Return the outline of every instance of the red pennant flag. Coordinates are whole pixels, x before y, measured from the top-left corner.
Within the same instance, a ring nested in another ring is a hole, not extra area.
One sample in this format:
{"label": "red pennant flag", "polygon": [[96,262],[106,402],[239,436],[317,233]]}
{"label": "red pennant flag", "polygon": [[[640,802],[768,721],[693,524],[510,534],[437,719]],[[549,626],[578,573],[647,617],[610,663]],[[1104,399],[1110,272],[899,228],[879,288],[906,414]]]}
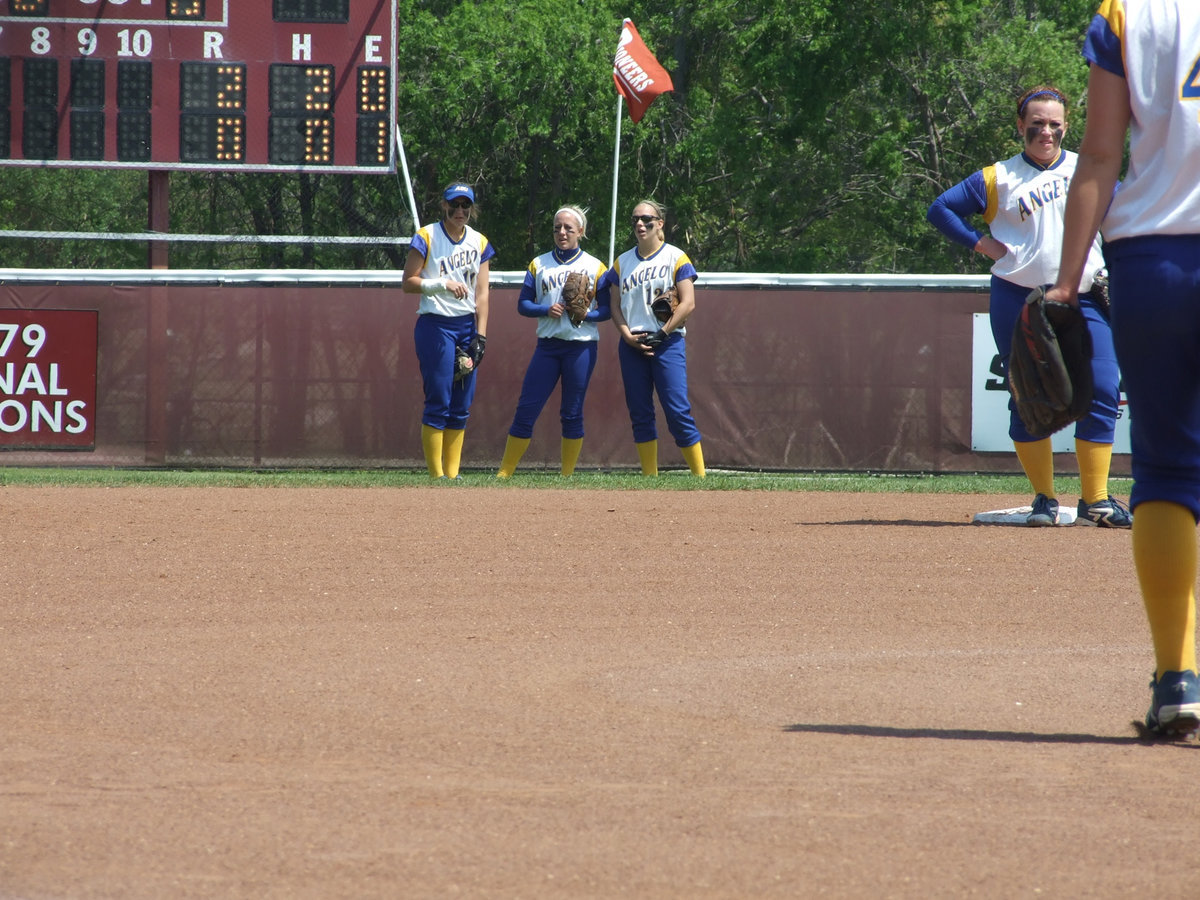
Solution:
{"label": "red pennant flag", "polygon": [[634,123],[639,122],[652,102],[659,94],[673,90],[673,85],[669,74],[662,67],[640,37],[632,21],[626,17],[623,22],[621,36],[614,60],[613,77],[617,90],[627,103]]}

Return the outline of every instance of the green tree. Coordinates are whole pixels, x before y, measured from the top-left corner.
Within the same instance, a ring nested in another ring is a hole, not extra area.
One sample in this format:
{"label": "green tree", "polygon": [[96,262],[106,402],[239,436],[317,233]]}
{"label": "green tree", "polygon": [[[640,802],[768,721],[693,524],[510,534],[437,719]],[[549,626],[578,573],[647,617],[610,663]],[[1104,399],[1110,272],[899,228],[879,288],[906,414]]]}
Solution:
{"label": "green tree", "polygon": [[[459,178],[477,185],[481,227],[498,250],[495,268],[518,270],[550,243],[549,216],[564,201],[590,206],[589,250],[605,256],[610,228],[616,96],[610,73],[622,16],[628,15],[674,80],[675,90],[660,97],[638,125],[622,120],[617,250],[631,243],[624,217],[635,200],[650,196],[668,205],[670,238],[686,248],[702,270],[812,272],[983,272],[986,263],[946,241],[925,222],[925,209],[937,194],[983,165],[1016,153],[1015,98],[1025,86],[1054,82],[1074,101],[1068,147],[1083,133],[1086,68],[1078,50],[1096,0],[846,0],[715,0],[664,7],[648,3],[594,3],[398,0],[398,119],[422,222],[436,219],[441,186]],[[170,180],[171,231],[198,234],[408,237],[414,225],[402,176],[328,173],[273,174],[173,173]],[[146,173],[9,167],[0,170],[0,227],[29,230],[135,232],[146,229]],[[177,267],[397,268],[404,263],[403,244],[264,243],[173,244],[170,263]],[[135,242],[7,241],[0,242],[0,265],[143,266],[146,247]]]}

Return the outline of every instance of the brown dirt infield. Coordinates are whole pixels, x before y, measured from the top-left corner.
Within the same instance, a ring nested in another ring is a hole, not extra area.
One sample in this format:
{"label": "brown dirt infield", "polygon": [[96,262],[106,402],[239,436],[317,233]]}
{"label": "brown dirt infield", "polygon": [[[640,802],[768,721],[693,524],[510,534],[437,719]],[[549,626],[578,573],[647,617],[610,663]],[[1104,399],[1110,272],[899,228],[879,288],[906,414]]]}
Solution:
{"label": "brown dirt infield", "polygon": [[973,513],[1028,502],[1026,497],[739,492],[615,492],[435,486],[397,489],[3,488],[0,655],[3,786],[0,802],[0,898],[586,897],[605,898],[1163,896],[1192,883],[1197,857],[1193,800],[1200,774],[1200,744],[1147,745],[1130,724],[1144,713],[1152,664],[1126,533],[1078,527],[1039,530],[969,525]]}

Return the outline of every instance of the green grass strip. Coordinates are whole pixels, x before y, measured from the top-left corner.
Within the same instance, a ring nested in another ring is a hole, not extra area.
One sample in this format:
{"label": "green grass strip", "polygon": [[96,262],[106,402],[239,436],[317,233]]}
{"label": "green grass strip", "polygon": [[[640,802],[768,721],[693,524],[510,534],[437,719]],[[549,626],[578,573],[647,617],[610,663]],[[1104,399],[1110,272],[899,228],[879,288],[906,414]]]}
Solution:
{"label": "green grass strip", "polygon": [[[1029,494],[1029,483],[1020,474],[960,473],[956,474],[711,470],[706,479],[696,479],[685,471],[665,470],[656,478],[645,478],[633,471],[580,470],[568,479],[551,470],[518,471],[510,480],[495,479],[493,470],[480,471],[466,470],[457,483],[432,482],[423,470],[369,469],[290,469],[268,470],[227,469],[0,467],[0,486],[68,487],[73,486],[124,487],[135,486],[284,488],[291,487],[421,487],[450,489],[465,486],[503,490],[526,489],[589,490],[852,492],[866,493]],[[1079,493],[1079,479],[1075,476],[1056,477],[1057,490],[1067,494]],[[1128,478],[1111,478],[1110,489],[1117,496],[1127,496],[1133,482]]]}

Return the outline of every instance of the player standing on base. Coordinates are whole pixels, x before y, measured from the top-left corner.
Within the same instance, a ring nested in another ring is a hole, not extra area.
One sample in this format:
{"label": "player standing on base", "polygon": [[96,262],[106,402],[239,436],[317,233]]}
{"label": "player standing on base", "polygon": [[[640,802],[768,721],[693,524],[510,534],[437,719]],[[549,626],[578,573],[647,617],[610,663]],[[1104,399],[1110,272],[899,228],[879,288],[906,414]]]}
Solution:
{"label": "player standing on base", "polygon": [[[632,220],[636,246],[622,254],[607,273],[598,289],[610,291],[612,319],[621,337],[618,355],[633,433],[643,476],[658,475],[657,434],[653,393],[658,395],[669,429],[693,476],[706,477],[700,434],[693,419],[688,391],[685,322],[696,306],[693,282],[698,275],[686,252],[664,241],[664,211],[657,202],[645,199],[634,206]],[[678,290],[679,303],[666,322],[659,322],[649,306],[657,292],[673,286]]]}
{"label": "player standing on base", "polygon": [[[1038,86],[1023,93],[1017,101],[1017,125],[1024,149],[1013,157],[988,166],[941,194],[928,209],[927,220],[951,240],[992,259],[989,316],[1002,367],[1007,376],[1014,326],[1032,288],[1050,283],[1057,277],[1067,188],[1076,166],[1077,155],[1060,148],[1067,126],[1067,100],[1060,90],[1051,86]],[[1075,441],[1082,495],[1077,508],[1077,524],[1128,529],[1133,521],[1126,507],[1107,492],[1119,398],[1120,379],[1107,311],[1092,291],[1095,274],[1105,266],[1098,237],[1090,246],[1077,285],[1078,300],[1091,337],[1093,356],[1094,399],[1090,410],[1075,426]],[[1059,504],[1054,485],[1054,465],[1051,437],[1036,438],[1027,431],[1010,397],[1010,435],[1020,463],[1036,494],[1026,523],[1034,527],[1059,524]],[[989,225],[990,235],[978,231],[968,221],[977,214]]]}
{"label": "player standing on base", "polygon": [[581,451],[584,434],[583,409],[587,388],[596,364],[599,335],[598,322],[611,318],[608,293],[597,293],[595,305],[578,326],[572,323],[562,300],[562,288],[571,271],[582,272],[593,290],[607,267],[599,260],[581,249],[578,242],[586,236],[587,222],[586,212],[578,206],[562,206],[553,217],[554,249],[535,258],[529,265],[517,303],[519,314],[537,319],[537,343],[526,374],[497,477],[510,478],[530,444],[534,425],[556,384],[561,380],[561,475],[572,475]]}
{"label": "player standing on base", "polygon": [[[1133,556],[1152,637],[1156,664],[1146,725],[1151,732],[1172,738],[1200,730],[1200,700],[1195,643],[1197,556],[1196,526],[1200,513],[1200,233],[1200,4],[1189,0],[1105,0],[1090,25],[1083,50],[1089,62],[1089,114],[1077,169],[1069,192],[1059,278],[1047,297],[1068,302],[1094,236],[1103,225],[1110,276],[1114,339],[1130,407],[1133,487],[1131,502],[1136,511],[1132,537]],[[1112,192],[1120,173],[1127,130],[1130,134],[1129,170],[1114,198]]]}
{"label": "player standing on base", "polygon": [[458,478],[465,428],[477,382],[474,368],[465,378],[455,379],[456,347],[466,350],[476,368],[484,356],[487,329],[490,263],[495,251],[486,237],[469,225],[474,210],[475,194],[472,186],[456,181],[445,188],[441,202],[443,221],[420,229],[411,241],[403,276],[403,291],[421,295],[414,338],[424,389],[421,441],[428,472],[432,478]]}

